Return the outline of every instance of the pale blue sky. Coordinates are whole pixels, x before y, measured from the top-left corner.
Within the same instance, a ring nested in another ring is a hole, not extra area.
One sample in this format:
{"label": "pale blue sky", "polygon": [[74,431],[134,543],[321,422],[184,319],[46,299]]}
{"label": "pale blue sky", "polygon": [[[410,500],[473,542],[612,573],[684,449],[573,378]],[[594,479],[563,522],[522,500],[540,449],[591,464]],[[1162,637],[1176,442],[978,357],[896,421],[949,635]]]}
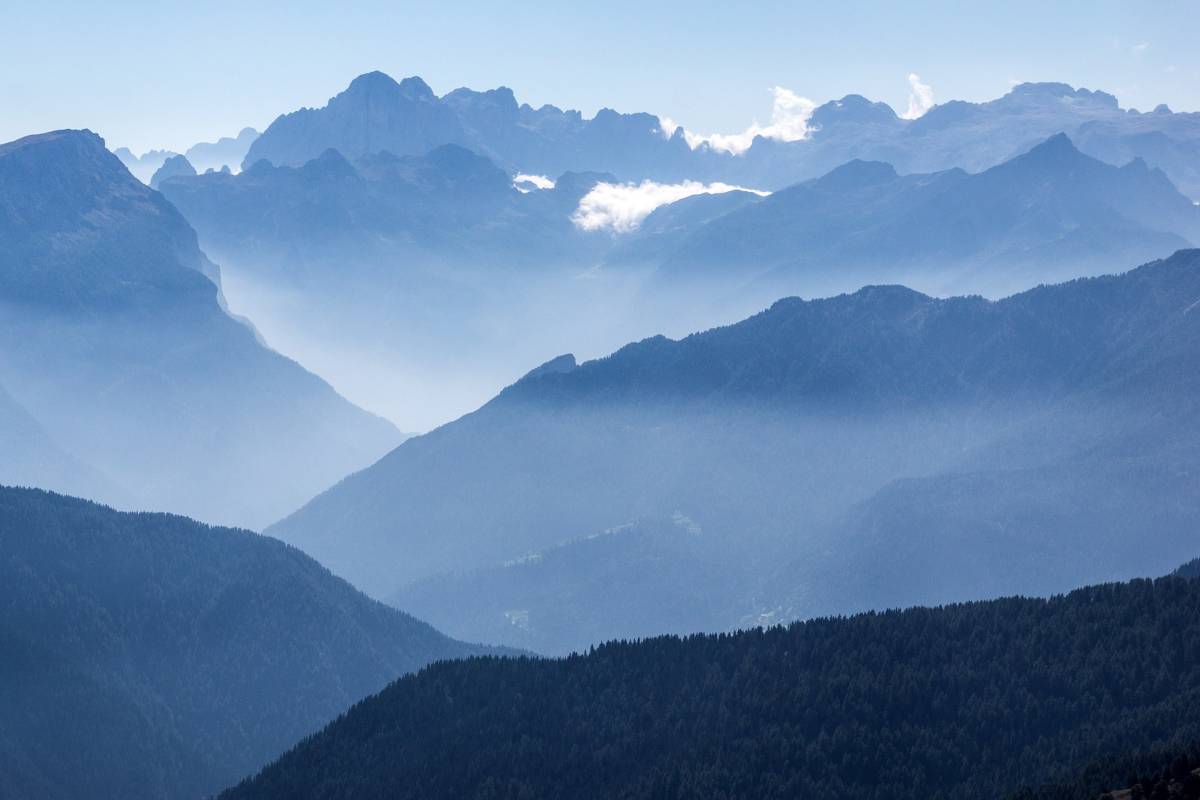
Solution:
{"label": "pale blue sky", "polygon": [[440,94],[462,85],[483,89],[508,84],[522,101],[578,108],[590,115],[603,106],[662,114],[700,133],[731,132],[770,118],[770,86],[784,86],[819,103],[854,91],[905,109],[910,71],[932,86],[937,101],[999,97],[1017,80],[1057,80],[1113,92],[1124,104],[1146,110],[1163,101],[1176,110],[1200,110],[1200,2],[1193,0],[1122,2],[951,2],[912,0],[903,3],[659,2],[552,3],[240,2],[171,3],[4,1],[0,42],[0,142],[52,127],[91,127],[115,146],[180,148],[252,125],[261,129],[280,113],[305,105],[321,105],[356,75],[377,68],[398,78],[419,73]]}

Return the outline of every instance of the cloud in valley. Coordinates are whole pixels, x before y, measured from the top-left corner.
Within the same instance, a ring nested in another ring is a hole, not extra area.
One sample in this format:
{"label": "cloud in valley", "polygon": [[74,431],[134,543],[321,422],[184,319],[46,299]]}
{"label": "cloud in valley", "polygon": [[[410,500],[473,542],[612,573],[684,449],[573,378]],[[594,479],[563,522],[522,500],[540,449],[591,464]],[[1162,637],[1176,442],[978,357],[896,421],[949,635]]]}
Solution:
{"label": "cloud in valley", "polygon": [[571,219],[578,228],[590,231],[609,229],[616,233],[626,233],[637,229],[643,220],[659,206],[677,201],[690,196],[701,194],[717,194],[732,191],[750,191],[763,197],[770,193],[718,182],[707,184],[696,181],[686,181],[674,184],[664,184],[647,180],[637,184],[599,183],[581,200]]}
{"label": "cloud in valley", "polygon": [[542,175],[520,173],[513,176],[513,186],[523,193],[527,193],[533,189],[544,190],[553,189],[555,185],[554,181],[546,176]]}
{"label": "cloud in valley", "polygon": [[[816,106],[814,102],[783,87],[777,86],[771,89],[773,99],[771,124],[764,126],[755,121],[742,133],[700,135],[684,129],[684,136],[689,146],[694,149],[706,144],[710,147],[737,155],[748,150],[757,136],[788,142],[807,138],[810,132],[808,123]],[[669,118],[663,117],[660,121],[660,133],[667,138],[671,137],[678,124]]]}
{"label": "cloud in valley", "polygon": [[932,87],[922,82],[920,76],[914,73],[910,73],[908,79],[910,86],[910,95],[906,112],[900,115],[902,119],[912,120],[921,117],[935,104]]}

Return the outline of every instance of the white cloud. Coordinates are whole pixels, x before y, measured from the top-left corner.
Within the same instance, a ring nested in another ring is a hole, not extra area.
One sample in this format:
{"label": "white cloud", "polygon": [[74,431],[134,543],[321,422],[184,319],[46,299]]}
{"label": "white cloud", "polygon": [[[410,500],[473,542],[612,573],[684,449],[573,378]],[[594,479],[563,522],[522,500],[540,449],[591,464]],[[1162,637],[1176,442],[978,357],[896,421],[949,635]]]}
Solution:
{"label": "white cloud", "polygon": [[1149,42],[1144,41],[1136,44],[1131,47],[1132,52],[1139,55],[1145,52],[1150,46]]}
{"label": "white cloud", "polygon": [[553,189],[555,185],[554,181],[546,176],[542,175],[520,173],[513,176],[513,186],[523,193],[527,193],[533,189],[544,190]]}
{"label": "white cloud", "polygon": [[673,135],[676,129],[680,126],[671,118],[663,116],[659,118],[659,124],[658,133],[665,139],[670,139]]}
{"label": "white cloud", "polygon": [[675,184],[662,184],[647,180],[637,184],[627,184],[599,183],[583,197],[571,218],[573,223],[581,229],[591,231],[609,229],[617,233],[626,233],[637,229],[643,220],[659,206],[699,194],[715,194],[733,191],[750,191],[763,197],[770,193],[717,182],[706,184],[696,181],[687,181]]}
{"label": "white cloud", "polygon": [[[748,150],[757,136],[788,142],[807,138],[811,132],[807,124],[817,106],[814,102],[785,88],[777,86],[771,89],[773,96],[771,124],[764,126],[755,121],[743,132],[732,134],[719,134],[701,135],[684,129],[684,138],[693,150],[705,144],[715,149],[738,155]],[[664,116],[660,121],[660,133],[667,139],[673,134],[678,124]]]}
{"label": "white cloud", "polygon": [[932,87],[922,82],[919,75],[910,72],[908,79],[910,86],[910,93],[907,112],[899,116],[904,119],[912,120],[923,116],[928,110],[934,106],[934,97]]}

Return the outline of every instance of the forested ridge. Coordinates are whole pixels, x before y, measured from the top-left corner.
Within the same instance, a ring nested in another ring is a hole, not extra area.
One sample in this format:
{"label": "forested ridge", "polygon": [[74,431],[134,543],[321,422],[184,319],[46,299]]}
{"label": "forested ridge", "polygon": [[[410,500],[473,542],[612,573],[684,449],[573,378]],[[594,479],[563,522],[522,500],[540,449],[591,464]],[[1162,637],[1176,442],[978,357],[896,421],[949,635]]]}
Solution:
{"label": "forested ridge", "polygon": [[1200,557],[1184,564],[1177,570],[1175,574],[1181,577],[1194,578],[1200,578]]}
{"label": "forested ridge", "polygon": [[1046,600],[1018,598],[815,620],[783,628],[608,644],[566,660],[482,659],[434,665],[366,700],[256,776],[221,796],[226,800],[249,798],[797,798],[997,798],[1018,788],[1066,781],[1098,759],[1165,746],[1184,737],[1200,738],[1200,582],[1171,577],[1091,587]]}
{"label": "forested ridge", "polygon": [[402,674],[435,660],[485,651],[451,640],[419,621],[368,598],[293,547],[247,531],[206,526],[176,515],[121,513],[90,502],[34,490],[0,487],[0,798],[72,799],[77,798],[183,798],[216,791],[268,761],[357,701]]}

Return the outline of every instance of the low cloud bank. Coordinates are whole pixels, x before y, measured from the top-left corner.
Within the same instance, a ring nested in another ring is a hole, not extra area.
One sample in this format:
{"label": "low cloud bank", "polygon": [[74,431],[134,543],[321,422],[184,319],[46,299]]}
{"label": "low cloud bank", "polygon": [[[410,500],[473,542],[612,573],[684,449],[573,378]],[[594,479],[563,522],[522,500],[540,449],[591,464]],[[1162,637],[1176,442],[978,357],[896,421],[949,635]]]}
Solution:
{"label": "low cloud bank", "polygon": [[[814,102],[783,87],[777,86],[771,89],[773,99],[771,124],[764,126],[755,121],[742,133],[700,135],[684,129],[683,135],[689,146],[694,150],[704,145],[736,155],[744,153],[758,136],[788,142],[807,138],[810,133],[808,123],[816,107]],[[665,138],[670,138],[680,126],[668,117],[661,117],[659,130]]]}
{"label": "low cloud bank", "polygon": [[647,180],[637,184],[599,183],[583,197],[571,219],[577,227],[589,231],[609,229],[616,233],[626,233],[637,229],[643,220],[658,207],[698,194],[716,194],[734,191],[748,191],[763,196],[770,193],[762,191],[718,182],[706,184],[696,181],[686,181],[674,184],[664,184]]}
{"label": "low cloud bank", "polygon": [[555,181],[543,175],[519,173],[513,177],[513,186],[522,192],[527,193],[535,189],[540,190],[546,190],[555,188]]}

